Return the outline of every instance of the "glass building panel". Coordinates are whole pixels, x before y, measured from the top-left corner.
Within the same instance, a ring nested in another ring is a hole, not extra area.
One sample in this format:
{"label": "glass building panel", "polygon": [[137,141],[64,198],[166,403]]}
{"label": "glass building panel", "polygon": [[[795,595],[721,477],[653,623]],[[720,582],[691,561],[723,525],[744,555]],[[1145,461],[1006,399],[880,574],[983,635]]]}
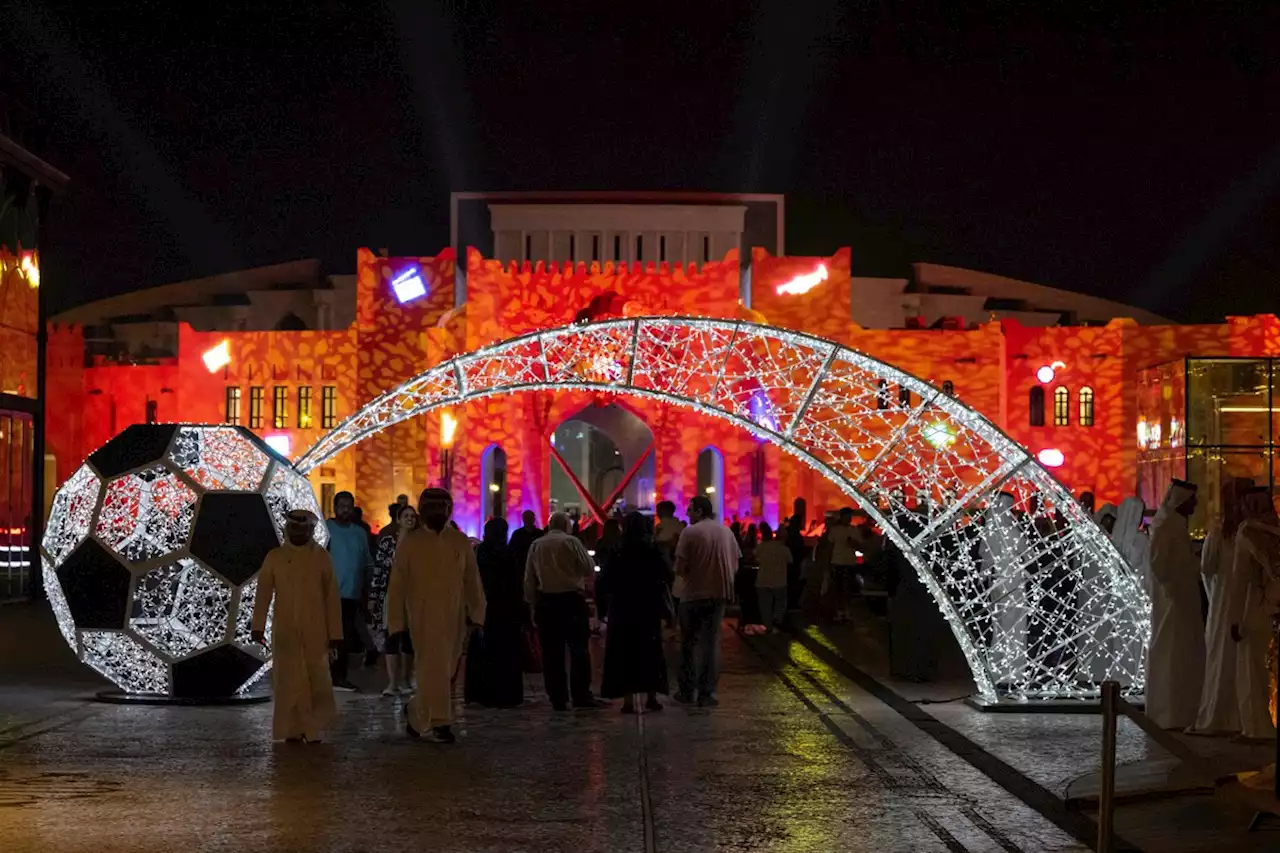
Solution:
{"label": "glass building panel", "polygon": [[1263,359],[1197,359],[1188,361],[1187,392],[1188,403],[1187,444],[1193,446],[1263,446],[1270,443],[1271,429],[1269,413],[1271,397],[1270,363]]}

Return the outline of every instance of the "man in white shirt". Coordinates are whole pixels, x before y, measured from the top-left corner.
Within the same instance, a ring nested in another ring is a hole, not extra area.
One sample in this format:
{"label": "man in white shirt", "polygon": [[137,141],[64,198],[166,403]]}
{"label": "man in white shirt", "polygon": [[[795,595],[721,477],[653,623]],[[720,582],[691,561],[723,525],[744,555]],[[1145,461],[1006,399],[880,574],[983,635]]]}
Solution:
{"label": "man in white shirt", "polygon": [[[590,614],[585,594],[586,580],[594,575],[594,562],[580,541],[569,533],[570,522],[567,514],[556,512],[548,519],[548,532],[530,544],[525,569],[524,590],[542,646],[545,687],[554,709],[567,710],[571,697],[574,708],[587,709],[601,708],[606,704],[594,698],[591,689],[591,663],[588,645],[590,634]],[[568,676],[565,671],[566,647],[571,661]]]}
{"label": "man in white shirt", "polygon": [[691,524],[680,534],[675,553],[675,574],[684,580],[684,594],[679,607],[682,663],[676,700],[683,703],[697,702],[699,706],[713,707],[719,704],[716,694],[720,660],[720,632],[726,605],[733,597],[734,579],[741,557],[741,550],[731,530],[716,520],[710,500],[700,494],[691,499],[687,512]]}

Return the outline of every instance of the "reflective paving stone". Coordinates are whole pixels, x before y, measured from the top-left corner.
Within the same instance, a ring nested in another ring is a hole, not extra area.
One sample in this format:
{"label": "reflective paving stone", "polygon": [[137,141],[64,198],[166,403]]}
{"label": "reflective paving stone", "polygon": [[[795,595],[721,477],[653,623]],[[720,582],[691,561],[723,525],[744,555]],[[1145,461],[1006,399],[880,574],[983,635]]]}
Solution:
{"label": "reflective paving stone", "polygon": [[[541,696],[519,710],[465,709],[456,748],[409,742],[402,734],[397,702],[370,693],[341,698],[342,716],[327,744],[306,746],[270,744],[270,707],[202,708],[99,706],[55,729],[0,749],[0,849],[9,853],[132,853],[136,851],[335,851],[641,851],[1058,851],[1086,849],[895,714],[780,638],[745,643],[727,631],[720,709],[705,710],[674,705],[638,720],[616,711],[554,713]],[[373,688],[377,673],[361,672]]]}

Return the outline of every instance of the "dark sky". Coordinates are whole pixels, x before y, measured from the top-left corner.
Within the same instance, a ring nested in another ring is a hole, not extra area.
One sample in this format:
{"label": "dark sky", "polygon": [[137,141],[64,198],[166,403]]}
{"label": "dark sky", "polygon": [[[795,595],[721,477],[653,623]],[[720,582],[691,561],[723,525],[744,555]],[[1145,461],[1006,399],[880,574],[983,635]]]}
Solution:
{"label": "dark sky", "polygon": [[1225,314],[1280,310],[1280,96],[1275,50],[1280,41],[1280,3],[981,3],[848,0],[667,2],[261,3],[77,2],[12,0],[5,15],[6,75],[39,112],[49,136],[43,154],[73,177],[74,185],[55,207],[44,275],[60,308],[113,292],[278,261],[319,256],[332,272],[351,272],[359,245],[428,255],[447,243],[449,190],[554,189],[697,189],[788,193],[788,249],[795,255],[853,245],[855,273],[903,275],[912,259],[955,264],[1118,298],[1184,319],[1214,320]]}

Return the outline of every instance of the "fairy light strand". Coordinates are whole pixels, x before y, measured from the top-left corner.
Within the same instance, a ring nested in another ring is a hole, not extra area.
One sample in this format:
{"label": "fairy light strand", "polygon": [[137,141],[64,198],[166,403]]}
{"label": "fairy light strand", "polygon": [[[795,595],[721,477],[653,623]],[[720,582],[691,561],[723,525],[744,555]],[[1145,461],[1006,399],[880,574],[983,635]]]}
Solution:
{"label": "fairy light strand", "polygon": [[984,701],[1007,701],[1097,697],[1103,680],[1117,680],[1132,694],[1144,689],[1145,650],[1151,633],[1149,599],[1124,557],[1058,481],[986,417],[919,379],[878,360],[814,336],[752,323],[683,317],[643,317],[548,329],[494,344],[439,364],[369,402],[320,439],[296,464],[303,474],[368,436],[409,418],[491,395],[538,390],[594,390],[652,398],[729,421],[778,446],[830,479],[871,516],[915,567],[957,639]]}

